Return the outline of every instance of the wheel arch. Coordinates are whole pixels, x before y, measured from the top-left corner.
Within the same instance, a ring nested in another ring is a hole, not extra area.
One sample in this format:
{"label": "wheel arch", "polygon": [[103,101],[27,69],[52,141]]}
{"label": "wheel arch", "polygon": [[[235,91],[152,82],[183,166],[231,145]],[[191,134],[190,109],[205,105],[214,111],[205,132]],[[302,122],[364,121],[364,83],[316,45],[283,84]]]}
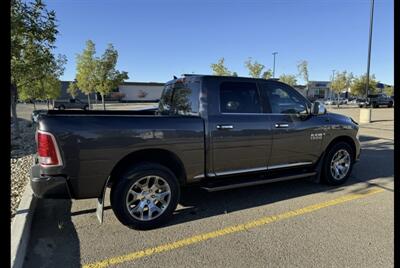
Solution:
{"label": "wheel arch", "polygon": [[142,162],[150,162],[159,164],[164,166],[170,169],[174,174],[177,178],[180,185],[184,185],[186,182],[186,172],[183,164],[179,157],[174,153],[168,150],[162,149],[143,149],[131,153],[125,156],[120,160],[117,163],[113,168],[110,174],[110,177],[108,181],[108,186],[112,185],[128,167],[136,164]]}
{"label": "wheel arch", "polygon": [[325,149],[325,153],[326,152],[335,144],[339,142],[344,142],[348,144],[349,144],[352,149],[353,158],[357,157],[356,156],[356,146],[355,142],[352,137],[345,135],[340,136],[336,137],[329,142]]}

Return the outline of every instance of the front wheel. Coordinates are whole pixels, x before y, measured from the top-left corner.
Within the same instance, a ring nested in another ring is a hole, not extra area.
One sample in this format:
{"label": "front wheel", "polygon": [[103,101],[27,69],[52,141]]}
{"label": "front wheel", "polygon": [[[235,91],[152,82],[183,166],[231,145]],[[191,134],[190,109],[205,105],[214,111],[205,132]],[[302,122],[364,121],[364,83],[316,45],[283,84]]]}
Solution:
{"label": "front wheel", "polygon": [[354,162],[354,154],[353,150],[349,144],[345,142],[338,142],[331,147],[327,153],[324,163],[322,171],[322,177],[324,182],[331,185],[339,185],[345,183],[349,177],[351,173]]}
{"label": "front wheel", "polygon": [[159,164],[147,163],[141,163],[132,168],[124,173],[112,187],[110,199],[112,208],[116,216],[122,224],[134,229],[151,229],[159,227],[169,219],[176,208],[179,201],[180,193],[180,189],[178,181],[175,175],[167,168]]}

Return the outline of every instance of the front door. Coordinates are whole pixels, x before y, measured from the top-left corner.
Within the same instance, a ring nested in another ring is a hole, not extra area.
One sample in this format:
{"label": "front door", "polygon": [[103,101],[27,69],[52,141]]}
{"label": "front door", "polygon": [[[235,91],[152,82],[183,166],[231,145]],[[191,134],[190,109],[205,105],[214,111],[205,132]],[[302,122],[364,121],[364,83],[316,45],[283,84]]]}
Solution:
{"label": "front door", "polygon": [[213,173],[208,175],[229,175],[266,170],[267,162],[271,148],[272,135],[271,134],[271,127],[268,114],[263,113],[258,89],[256,83],[252,82],[237,82],[223,81],[215,85],[215,90],[219,90],[219,113],[209,116],[209,123],[211,138]]}
{"label": "front door", "polygon": [[317,122],[316,117],[309,115],[310,106],[310,102],[305,99],[300,93],[291,87],[283,83],[275,81],[267,81],[259,85],[262,97],[268,100],[273,137],[271,154],[268,160],[268,169],[274,169],[309,165],[314,163],[318,160],[323,132],[321,128]]}

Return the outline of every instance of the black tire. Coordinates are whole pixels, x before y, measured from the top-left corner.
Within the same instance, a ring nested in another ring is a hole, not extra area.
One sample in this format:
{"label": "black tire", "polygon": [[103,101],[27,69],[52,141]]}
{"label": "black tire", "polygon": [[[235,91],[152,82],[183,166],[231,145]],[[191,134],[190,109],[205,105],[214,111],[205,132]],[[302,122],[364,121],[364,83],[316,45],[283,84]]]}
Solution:
{"label": "black tire", "polygon": [[[144,230],[153,229],[159,227],[167,221],[172,215],[178,204],[180,196],[180,185],[175,175],[167,167],[154,163],[142,162],[126,170],[116,182],[112,185],[110,197],[111,205],[115,215],[121,223],[133,229]],[[148,220],[139,220],[132,216],[128,210],[126,203],[128,192],[132,185],[146,176],[151,176],[151,175],[160,177],[168,183],[171,193],[169,203],[163,212],[154,219]]]}
{"label": "black tire", "polygon": [[[352,148],[348,143],[344,142],[338,142],[334,144],[329,148],[325,157],[323,166],[321,171],[322,173],[322,182],[323,182],[330,185],[339,185],[345,183],[351,174],[354,163],[354,153]],[[343,178],[337,179],[332,175],[331,168],[331,164],[332,160],[335,155],[339,150],[343,150],[347,151],[350,157],[350,163],[349,168],[346,174]]]}
{"label": "black tire", "polygon": [[61,105],[57,108],[60,110],[65,110],[65,106],[63,105]]}
{"label": "black tire", "polygon": [[393,102],[389,102],[388,107],[388,108],[392,108],[393,106]]}
{"label": "black tire", "polygon": [[87,111],[89,108],[88,104],[87,106],[86,104],[83,108],[84,111]]}

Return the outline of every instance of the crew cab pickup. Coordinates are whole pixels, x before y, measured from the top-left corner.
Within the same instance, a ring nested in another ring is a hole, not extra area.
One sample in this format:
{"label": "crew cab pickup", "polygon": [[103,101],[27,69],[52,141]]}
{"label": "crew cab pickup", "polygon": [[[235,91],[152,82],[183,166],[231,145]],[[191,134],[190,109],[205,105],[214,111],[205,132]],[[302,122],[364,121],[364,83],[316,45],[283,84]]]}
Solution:
{"label": "crew cab pickup", "polygon": [[62,101],[58,100],[54,102],[54,108],[59,109],[57,110],[74,109],[79,109],[88,110],[89,108],[89,107],[88,103],[76,98],[77,99],[69,99],[69,101]]}
{"label": "crew cab pickup", "polygon": [[308,178],[334,185],[342,184],[348,179],[354,163],[359,159],[360,145],[357,136],[358,124],[349,117],[328,112],[320,102],[311,103],[292,87],[279,81],[238,77],[202,75],[185,75],[166,83],[157,109],[137,111],[64,111],[52,110],[39,115],[36,136],[38,153],[35,164],[32,168],[31,185],[35,195],[42,198],[70,198],[75,199],[98,198],[98,216],[102,221],[102,206],[106,188],[110,186],[110,202],[115,215],[124,224],[135,229],[146,229],[158,227],[171,216],[179,201],[181,188],[190,185],[197,185],[208,191],[217,191],[240,187],[301,178]]}
{"label": "crew cab pickup", "polygon": [[393,99],[384,94],[380,93],[381,94],[374,94],[368,95],[366,101],[362,103],[358,104],[360,108],[365,107],[370,107],[377,108],[381,106],[386,106],[390,108],[393,107],[394,102]]}

